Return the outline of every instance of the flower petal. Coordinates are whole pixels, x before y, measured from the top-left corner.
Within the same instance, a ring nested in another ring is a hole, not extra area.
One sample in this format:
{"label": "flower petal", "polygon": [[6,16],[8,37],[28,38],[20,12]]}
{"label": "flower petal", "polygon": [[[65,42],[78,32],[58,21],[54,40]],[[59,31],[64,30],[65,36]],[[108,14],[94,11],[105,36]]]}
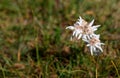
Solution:
{"label": "flower petal", "polygon": [[79,34],[78,38],[79,40],[82,36],[82,34]]}
{"label": "flower petal", "polygon": [[88,46],[92,46],[89,44],[85,45]]}
{"label": "flower petal", "polygon": [[92,26],[92,30],[95,31],[97,30],[100,25],[95,25],[97,26]]}
{"label": "flower petal", "polygon": [[84,34],[82,35],[82,39],[86,39],[87,41],[87,36],[88,35]]}
{"label": "flower petal", "polygon": [[95,45],[97,48],[101,50],[101,52],[103,52],[102,48],[100,46],[96,45]]}
{"label": "flower petal", "polygon": [[93,51],[96,52],[96,47],[93,47]]}
{"label": "flower petal", "polygon": [[[87,39],[81,39],[84,41],[88,43],[89,43],[89,40]],[[88,45],[88,44],[87,43],[87,45]]]}
{"label": "flower petal", "polygon": [[74,30],[76,28],[73,26],[69,26],[65,28],[68,29]]}
{"label": "flower petal", "polygon": [[100,34],[93,34],[93,37],[97,39],[101,38],[100,37]]}
{"label": "flower petal", "polygon": [[74,36],[76,34],[76,30],[75,32],[74,30],[72,35]]}
{"label": "flower petal", "polygon": [[93,28],[97,28],[101,26],[100,25],[97,25],[93,26]]}
{"label": "flower petal", "polygon": [[104,43],[100,43],[102,45],[106,45]]}
{"label": "flower petal", "polygon": [[91,55],[93,55],[93,47],[91,45],[90,48]]}
{"label": "flower petal", "polygon": [[90,35],[86,35],[86,36],[90,41]]}
{"label": "flower petal", "polygon": [[94,18],[89,24],[88,26],[92,26],[94,22]]}
{"label": "flower petal", "polygon": [[77,29],[75,36],[76,38],[79,34],[79,31]]}
{"label": "flower petal", "polygon": [[78,21],[79,21],[79,25],[82,25],[83,19],[81,17],[80,15]]}

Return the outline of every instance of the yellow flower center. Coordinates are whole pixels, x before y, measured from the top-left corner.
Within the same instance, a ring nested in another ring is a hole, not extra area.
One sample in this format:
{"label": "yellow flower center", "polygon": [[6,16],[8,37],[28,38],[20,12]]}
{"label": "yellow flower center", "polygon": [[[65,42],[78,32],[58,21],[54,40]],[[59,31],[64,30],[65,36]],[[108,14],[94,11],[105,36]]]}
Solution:
{"label": "yellow flower center", "polygon": [[100,40],[95,38],[91,38],[90,40],[90,44],[93,45],[94,45],[99,42],[100,42]]}

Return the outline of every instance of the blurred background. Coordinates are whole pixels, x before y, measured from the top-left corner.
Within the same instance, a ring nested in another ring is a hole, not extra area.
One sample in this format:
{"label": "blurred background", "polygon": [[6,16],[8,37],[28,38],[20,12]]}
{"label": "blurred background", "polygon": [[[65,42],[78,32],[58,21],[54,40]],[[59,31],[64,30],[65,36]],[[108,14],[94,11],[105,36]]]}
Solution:
{"label": "blurred background", "polygon": [[[80,77],[89,78],[120,78],[120,0],[0,0],[0,78],[82,78]],[[97,56],[91,56],[89,49],[86,46],[81,40],[77,41],[70,41],[70,37],[72,33],[70,30],[65,29],[67,26],[72,25],[76,22],[79,16],[80,16],[87,21],[90,22],[95,19],[94,25],[101,25],[96,32],[96,33],[101,35],[100,39],[106,45],[102,46],[103,49],[105,51]]]}

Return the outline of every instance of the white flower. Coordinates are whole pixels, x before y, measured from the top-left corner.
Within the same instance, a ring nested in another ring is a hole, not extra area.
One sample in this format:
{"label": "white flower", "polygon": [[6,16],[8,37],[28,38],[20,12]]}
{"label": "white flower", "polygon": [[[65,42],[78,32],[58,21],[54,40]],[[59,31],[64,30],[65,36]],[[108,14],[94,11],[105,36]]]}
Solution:
{"label": "white flower", "polygon": [[92,26],[94,22],[94,21],[93,19],[90,23],[84,26],[82,36],[83,34],[82,39],[87,39],[88,38],[89,39],[96,34],[94,33],[100,25],[98,25]]}
{"label": "white flower", "polygon": [[[90,37],[94,36],[94,34],[95,36],[94,31],[98,30],[96,29],[101,25],[92,26],[94,22],[94,20],[93,20],[89,23],[84,20],[83,20],[80,16],[78,20],[73,26],[69,26],[65,28],[68,29],[69,29],[73,30],[73,32],[72,36],[74,36],[79,39],[82,37],[82,39],[90,39]],[[72,40],[72,37],[71,38]]]}
{"label": "white flower", "polygon": [[99,50],[102,52],[103,52],[102,47],[101,49],[101,45],[104,45],[104,43],[101,43],[99,39],[100,35],[94,35],[92,38],[87,40],[88,39],[84,39],[82,40],[88,43],[87,46],[89,46],[91,54],[92,56],[94,52],[95,53],[96,53],[98,49]]}

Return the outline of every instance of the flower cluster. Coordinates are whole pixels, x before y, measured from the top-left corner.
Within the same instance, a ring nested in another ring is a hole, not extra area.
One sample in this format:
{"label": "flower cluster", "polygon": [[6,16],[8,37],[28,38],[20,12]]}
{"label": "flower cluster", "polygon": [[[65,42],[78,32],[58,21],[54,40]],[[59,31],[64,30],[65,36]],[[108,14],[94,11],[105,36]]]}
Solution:
{"label": "flower cluster", "polygon": [[90,23],[89,23],[85,21],[85,20],[80,17],[79,17],[78,21],[72,26],[65,27],[67,28],[65,29],[69,29],[73,31],[71,38],[72,41],[73,37],[77,38],[78,40],[81,39],[87,43],[87,45],[90,49],[90,50],[92,56],[93,54],[101,51],[102,53],[103,51],[101,47],[101,45],[104,45],[104,43],[101,43],[99,37],[100,39],[100,35],[95,34],[95,32],[100,25],[93,25],[94,21],[93,19]]}

